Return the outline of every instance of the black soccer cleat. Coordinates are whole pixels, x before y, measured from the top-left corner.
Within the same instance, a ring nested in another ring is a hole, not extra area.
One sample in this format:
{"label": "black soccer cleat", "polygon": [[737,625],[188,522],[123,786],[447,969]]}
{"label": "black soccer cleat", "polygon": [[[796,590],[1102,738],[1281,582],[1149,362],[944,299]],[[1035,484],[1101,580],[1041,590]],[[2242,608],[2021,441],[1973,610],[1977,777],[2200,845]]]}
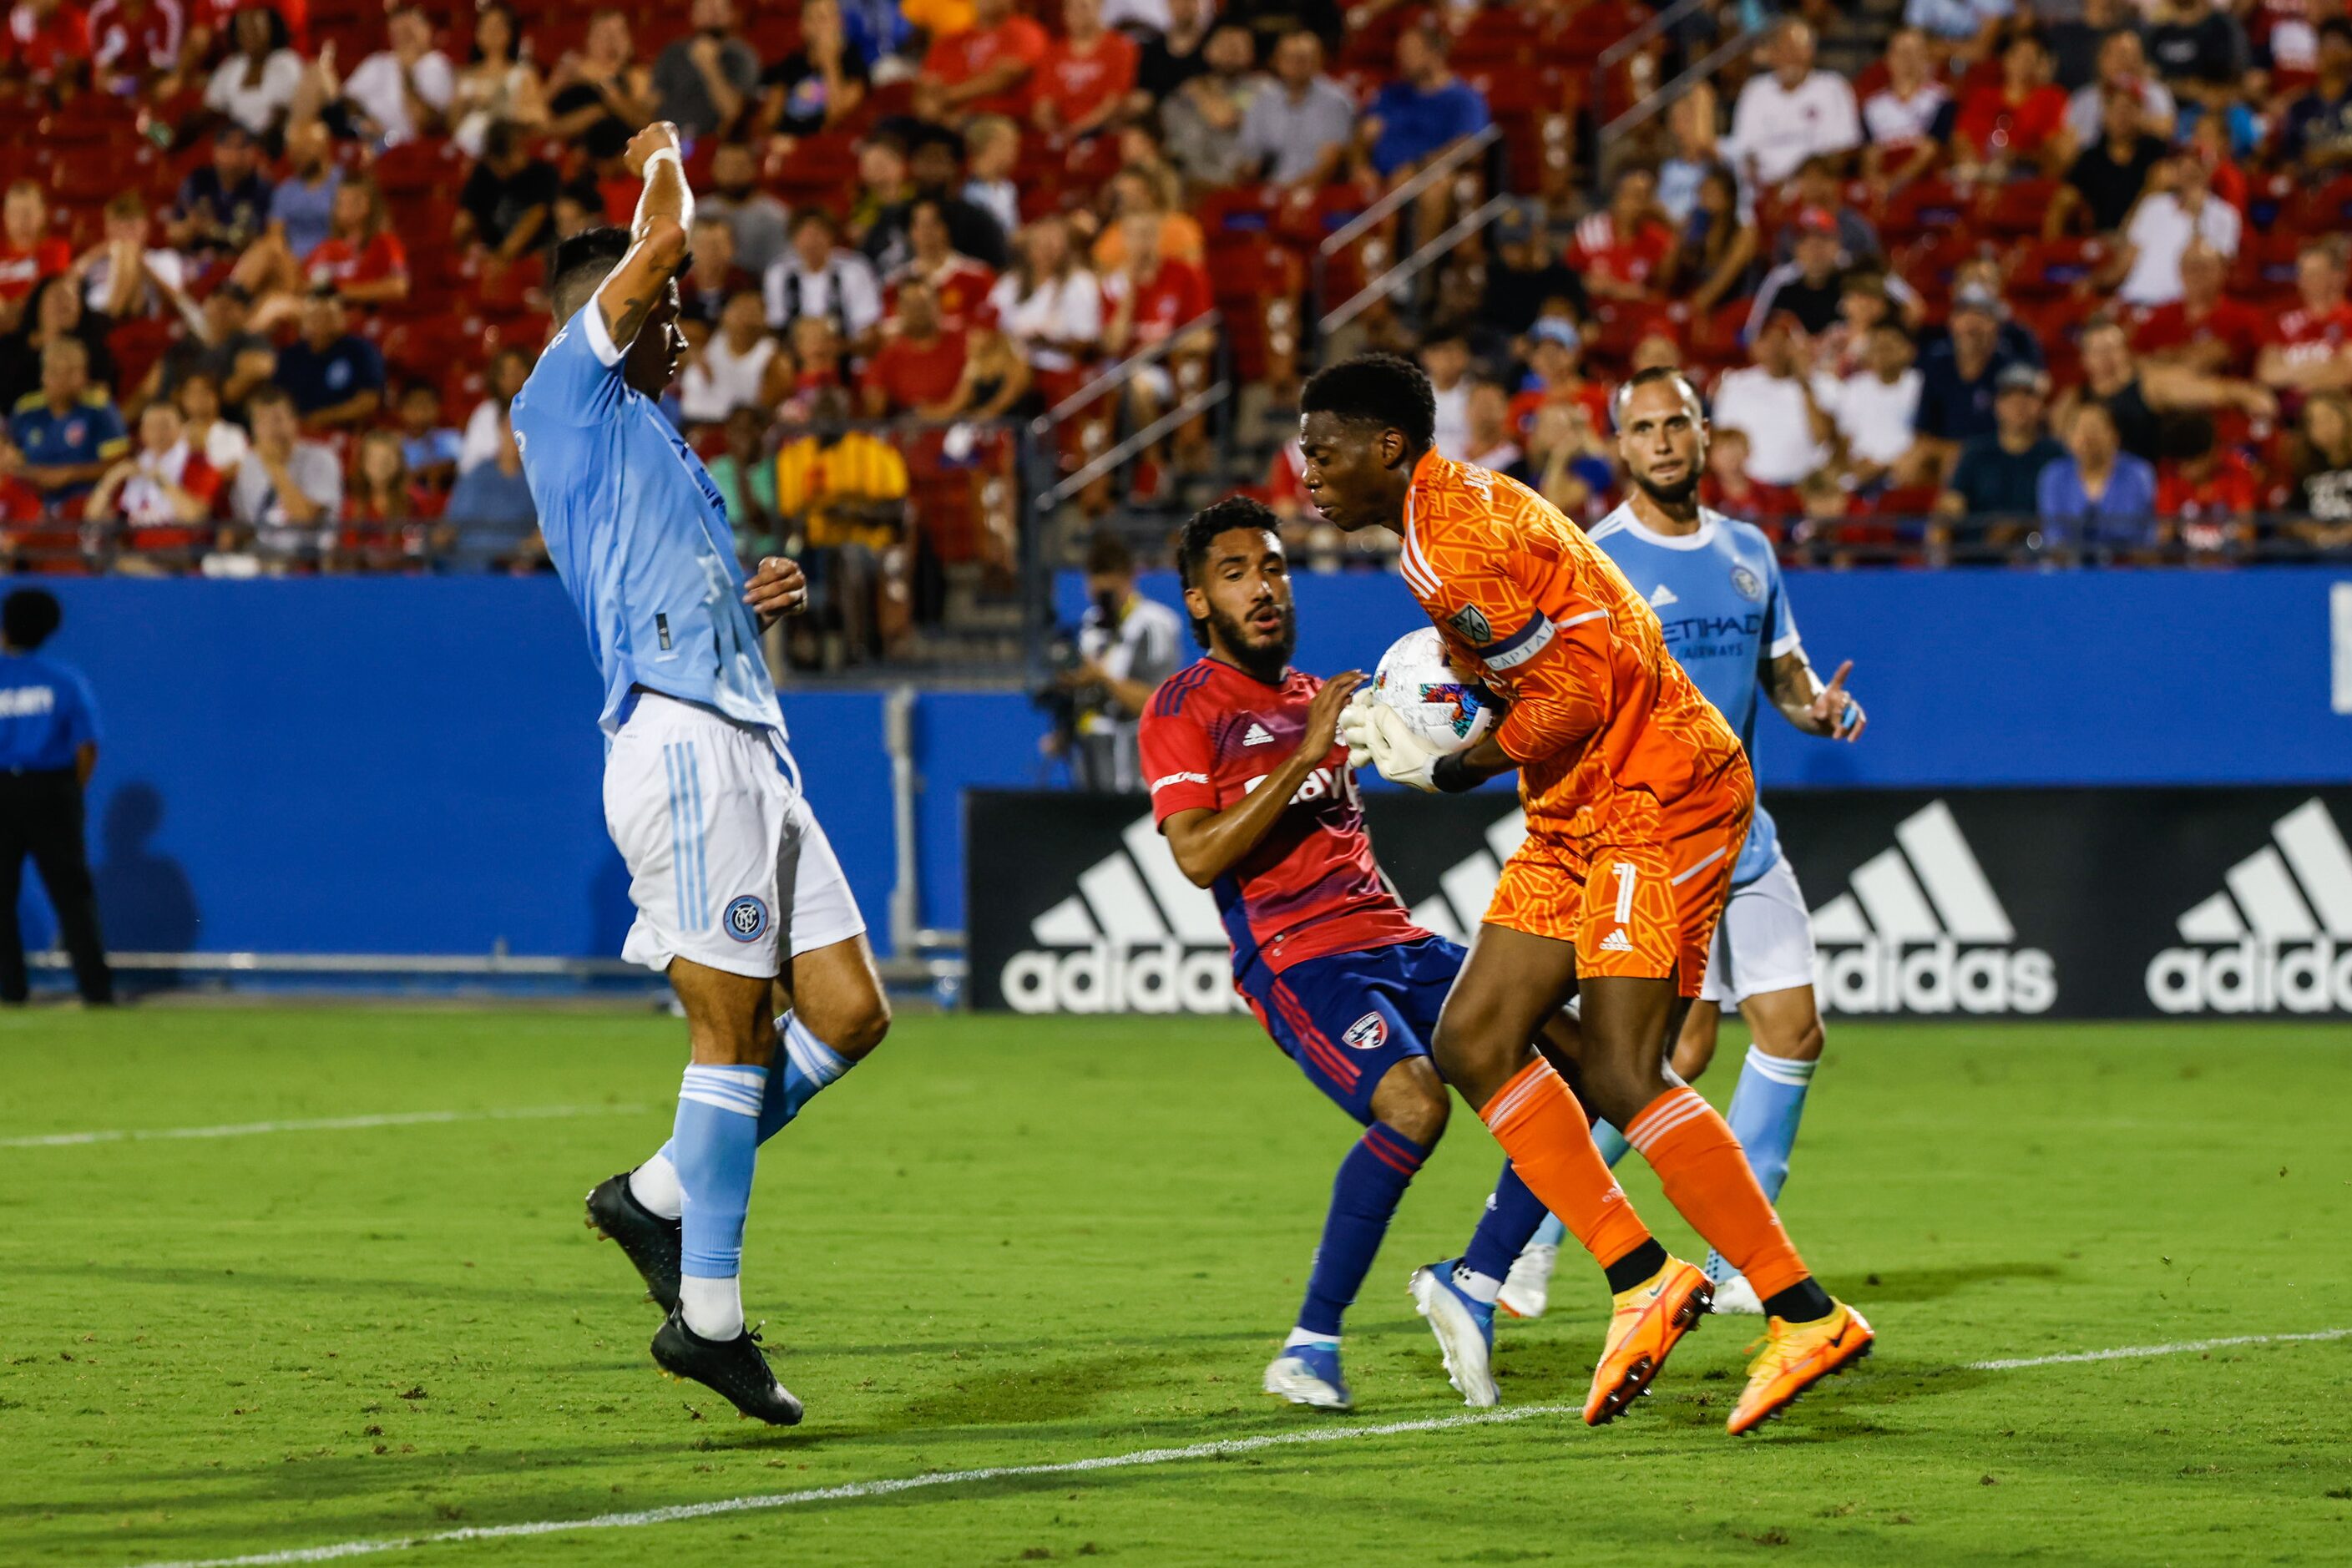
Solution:
{"label": "black soccer cleat", "polygon": [[671,1375],[701,1383],[729,1400],[743,1415],[778,1426],[798,1425],[803,1415],[803,1405],[777,1381],[769,1367],[756,1331],[747,1330],[730,1342],[706,1340],[686,1326],[681,1313],[674,1310],[651,1342],[651,1353],[657,1365]]}
{"label": "black soccer cleat", "polygon": [[677,1219],[664,1219],[645,1209],[629,1190],[629,1173],[624,1172],[599,1184],[586,1195],[587,1226],[604,1237],[614,1241],[644,1279],[650,1298],[667,1313],[676,1311],[680,1295],[681,1255],[681,1223]]}

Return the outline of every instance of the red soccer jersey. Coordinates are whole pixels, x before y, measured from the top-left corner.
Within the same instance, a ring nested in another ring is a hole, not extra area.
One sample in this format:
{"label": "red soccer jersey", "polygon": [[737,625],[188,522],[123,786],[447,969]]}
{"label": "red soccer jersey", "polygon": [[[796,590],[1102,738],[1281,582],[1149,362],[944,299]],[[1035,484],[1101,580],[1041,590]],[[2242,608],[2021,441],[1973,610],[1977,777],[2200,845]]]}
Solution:
{"label": "red soccer jersey", "polygon": [[2242,455],[2226,450],[2217,455],[2213,468],[2201,480],[2192,479],[2174,465],[2167,464],[2160,474],[2155,508],[2158,515],[2191,521],[2225,520],[2252,514],[2259,506],[2257,478]]}
{"label": "red soccer jersey", "polygon": [[42,279],[68,270],[73,259],[68,243],[60,237],[38,238],[30,247],[19,247],[12,242],[0,238],[0,298],[13,301],[24,300]]}
{"label": "red soccer jersey", "polygon": [[918,344],[903,337],[891,337],[876,354],[866,371],[866,384],[881,392],[889,413],[902,413],[922,405],[945,401],[954,391],[965,368],[966,348],[962,333],[943,331],[927,343]]}
{"label": "red soccer jersey", "polygon": [[1050,42],[1045,29],[1030,17],[1015,15],[994,27],[974,27],[933,43],[926,60],[927,74],[950,86],[957,86],[1010,59],[1024,66],[1024,74],[1004,90],[971,100],[961,106],[966,113],[995,113],[1019,117],[1024,114],[1037,66],[1046,55]]}
{"label": "red soccer jersey", "polygon": [[1575,386],[1559,389],[1539,386],[1517,394],[1508,408],[1514,430],[1523,438],[1532,435],[1537,418],[1548,404],[1556,401],[1580,403],[1597,433],[1611,430],[1607,389],[1597,383],[1580,379]]}
{"label": "red soccer jersey", "polygon": [[2315,311],[2303,306],[2277,317],[2269,333],[2268,343],[2279,347],[2289,363],[2299,364],[2320,363],[2336,357],[2352,339],[2352,303],[2340,303],[2327,311]]}
{"label": "red soccer jersey", "polygon": [[931,284],[937,297],[941,328],[948,332],[961,332],[983,321],[991,289],[994,287],[996,274],[983,263],[967,256],[954,254],[936,271],[927,272],[919,262],[909,262],[891,278],[886,291],[885,314],[897,315],[898,286],[909,279],[923,279]]}
{"label": "red soccer jersey", "polygon": [[[1345,746],[1336,744],[1265,838],[1212,889],[1231,942],[1237,980],[1259,963],[1276,973],[1313,958],[1421,940],[1430,934],[1412,921],[1387,886],[1374,860]],[[1193,809],[1223,810],[1242,800],[1297,748],[1310,703],[1322,682],[1290,669],[1278,686],[1268,686],[1232,665],[1206,657],[1161,683],[1149,702],[1139,724],[1140,754],[1157,822]]]}
{"label": "red soccer jersey", "polygon": [[2002,88],[1995,84],[1968,95],[1955,123],[1954,138],[1977,149],[1980,156],[1990,159],[2004,153],[2025,158],[2039,156],[2047,142],[2063,128],[2070,101],[2064,90],[2046,84],[2030,90],[2021,103],[2011,104]]}
{"label": "red soccer jersey", "polygon": [[1628,233],[1622,232],[1612,215],[1604,211],[1587,216],[1578,226],[1566,257],[1568,265],[1589,278],[1595,277],[1650,292],[1675,244],[1673,231],[1664,224],[1651,221]]}
{"label": "red soccer jersey", "polygon": [[6,22],[11,55],[37,80],[48,80],[62,68],[91,58],[90,37],[85,14],[72,4],[61,4],[45,18],[37,18],[29,6],[13,5]]}
{"label": "red soccer jersey", "polygon": [[[1153,276],[1143,286],[1135,303],[1132,322],[1134,340],[1131,350],[1159,343],[1210,309],[1213,296],[1205,273],[1198,266],[1173,257],[1164,257]],[[1103,279],[1102,289],[1107,300],[1116,306],[1135,285],[1126,272],[1114,272]]]}
{"label": "red soccer jersey", "polygon": [[1036,99],[1054,105],[1064,128],[1095,111],[1103,102],[1121,97],[1133,87],[1138,61],[1138,47],[1122,33],[1108,30],[1090,49],[1080,53],[1067,38],[1052,43],[1038,66],[1034,79]]}
{"label": "red soccer jersey", "polygon": [[2189,317],[2185,302],[2178,300],[2159,306],[2142,308],[2133,313],[2132,346],[2143,355],[2217,342],[2226,346],[2227,357],[2215,373],[2238,377],[2250,374],[2268,321],[2261,311],[2236,300],[2223,298],[2194,322]]}
{"label": "red soccer jersey", "polygon": [[341,237],[331,237],[316,246],[305,261],[304,273],[311,285],[331,281],[340,289],[353,284],[369,284],[404,275],[407,269],[404,247],[397,237],[388,232],[381,232],[360,247]]}

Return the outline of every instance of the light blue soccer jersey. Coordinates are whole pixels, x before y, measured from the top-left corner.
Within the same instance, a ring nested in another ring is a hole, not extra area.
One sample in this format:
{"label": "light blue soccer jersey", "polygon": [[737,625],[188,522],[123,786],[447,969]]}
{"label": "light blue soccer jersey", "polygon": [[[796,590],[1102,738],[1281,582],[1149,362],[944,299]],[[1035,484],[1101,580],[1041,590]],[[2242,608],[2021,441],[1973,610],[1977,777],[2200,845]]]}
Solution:
{"label": "light blue soccer jersey", "polygon": [[593,299],[551,342],[510,407],[514,432],[550,556],[585,624],[605,687],[600,725],[611,734],[629,713],[631,688],[638,686],[710,708],[738,721],[783,731],[782,720],[752,615],[740,600],[744,587],[720,494],[703,465],[651,400],[625,384],[622,358]]}
{"label": "light blue soccer jersey", "polygon": [[[1750,751],[1759,689],[1769,662],[1800,647],[1800,640],[1771,542],[1757,527],[1702,508],[1698,531],[1680,537],[1658,533],[1636,519],[1630,505],[1621,506],[1591,531],[1591,539],[1609,553],[1662,622],[1667,646],[1700,690],[1722,713]],[[1748,838],[1733,873],[1734,887],[1750,882],[1769,869],[1779,852],[1776,826],[1759,798]]]}

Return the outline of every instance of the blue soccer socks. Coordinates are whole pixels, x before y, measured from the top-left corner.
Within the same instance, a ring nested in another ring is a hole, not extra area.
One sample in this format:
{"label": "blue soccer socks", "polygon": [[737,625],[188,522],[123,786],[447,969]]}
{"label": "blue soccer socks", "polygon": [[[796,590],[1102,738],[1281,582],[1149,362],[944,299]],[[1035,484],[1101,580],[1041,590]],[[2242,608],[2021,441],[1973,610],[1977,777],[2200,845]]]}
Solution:
{"label": "blue soccer socks", "polygon": [[1515,1260],[1546,1223],[1558,1225],[1507,1161],[1461,1260],[1462,1276],[1455,1282],[1480,1302],[1492,1306]]}
{"label": "blue soccer socks", "polygon": [[688,1328],[706,1340],[730,1341],[743,1331],[739,1283],[744,1227],[756,1163],[760,1121],[769,1072],[756,1067],[697,1065],[684,1070],[669,1154],[682,1191],[681,1308]]}
{"label": "blue soccer socks", "polygon": [[762,1144],[787,1125],[817,1093],[845,1074],[854,1065],[813,1034],[793,1013],[778,1019],[779,1042],[759,1119],[758,1136]]}
{"label": "blue soccer socks", "polygon": [[1767,1197],[1776,1202],[1786,1181],[1791,1154],[1816,1062],[1772,1057],[1753,1045],[1749,1047],[1727,1119]]}
{"label": "blue soccer socks", "polygon": [[1383,1123],[1374,1122],[1342,1162],[1334,1183],[1331,1204],[1297,1323],[1299,1331],[1318,1340],[1338,1341],[1344,1311],[1356,1298],[1403,1193],[1427,1156],[1427,1150]]}

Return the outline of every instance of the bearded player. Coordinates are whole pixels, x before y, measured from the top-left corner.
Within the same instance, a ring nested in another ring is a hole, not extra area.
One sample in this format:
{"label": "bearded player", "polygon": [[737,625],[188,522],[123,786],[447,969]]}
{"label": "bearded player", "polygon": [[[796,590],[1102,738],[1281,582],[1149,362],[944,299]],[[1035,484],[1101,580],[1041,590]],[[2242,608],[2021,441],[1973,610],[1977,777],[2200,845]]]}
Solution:
{"label": "bearded player", "polygon": [[[1475,1105],[1526,1182],[1606,1268],[1632,1251],[1609,1223],[1623,1205],[1573,1092],[1529,1047],[1534,1030],[1573,995],[1580,999],[1580,1082],[1596,1112],[1621,1129],[1657,1172],[1668,1200],[1758,1290],[1769,1315],[1765,1343],[1727,1426],[1737,1436],[1779,1413],[1813,1384],[1868,1352],[1870,1326],[1811,1279],[1722,1117],[1670,1070],[1666,1054],[1706,973],[1707,955],[1753,809],[1754,784],[1738,737],[1667,653],[1658,619],[1592,541],[1526,486],[1433,452],[1434,394],[1420,369],[1394,356],[1370,354],[1318,372],[1302,393],[1303,486],[1328,520],[1347,531],[1381,526],[1402,534],[1402,573],[1442,637],[1511,703],[1503,724],[1467,751],[1440,755],[1387,708],[1351,704],[1342,736],[1389,779],[1421,790],[1454,793],[1517,769],[1529,833],[1508,862],[1434,1034],[1436,1068]],[[1608,1346],[1650,1307],[1684,1332],[1712,1299],[1706,1273],[1660,1253],[1657,1270],[1618,1299]]]}
{"label": "bearded player", "polygon": [[[1232,943],[1234,982],[1268,1033],[1320,1090],[1367,1130],[1341,1163],[1297,1324],[1265,1376],[1265,1391],[1306,1405],[1343,1410],[1351,1403],[1339,1362],[1342,1314],[1354,1300],[1403,1193],[1444,1131],[1450,1105],[1426,1042],[1463,962],[1462,949],[1414,925],[1375,865],[1337,721],[1363,678],[1351,670],[1323,682],[1288,667],[1296,638],[1292,595],[1276,514],[1257,501],[1235,498],[1208,508],[1188,521],[1178,550],[1187,609],[1208,655],[1158,687],[1140,721],[1140,750],[1156,819],[1186,878],[1213,892]],[[1497,1403],[1490,1363],[1494,1300],[1509,1268],[1543,1216],[1543,1205],[1507,1167],[1462,1259],[1414,1271],[1411,1293],[1438,1339],[1452,1382],[1473,1406]],[[1597,1374],[1587,1414],[1613,1414],[1641,1349],[1638,1344]],[[1622,1228],[1657,1251],[1618,1194]]]}
{"label": "bearded player", "polygon": [[[1790,608],[1773,546],[1759,529],[1698,506],[1696,481],[1705,467],[1708,430],[1695,387],[1675,369],[1653,367],[1620,386],[1614,403],[1619,453],[1637,492],[1590,531],[1591,539],[1613,559],[1658,615],[1670,652],[1748,745],[1751,744],[1759,689],[1791,724],[1804,733],[1852,742],[1863,733],[1866,716],[1843,688],[1848,664],[1824,686],[1811,666]],[[1778,1204],[1823,1037],[1815,994],[1811,924],[1794,870],[1780,846],[1772,818],[1759,803],[1731,875],[1729,899],[1715,936],[1703,989],[1684,1023],[1672,1063],[1678,1076],[1695,1080],[1713,1059],[1721,1007],[1738,1008],[1753,1037],[1727,1117],[1767,1196]],[[1559,1221],[1549,1220],[1509,1275],[1500,1303],[1519,1316],[1540,1316],[1560,1236]],[[1714,1311],[1759,1313],[1762,1305],[1746,1280],[1713,1255],[1705,1266],[1716,1285]],[[1612,1166],[1629,1147],[1614,1129],[1603,1127],[1595,1136]]]}

